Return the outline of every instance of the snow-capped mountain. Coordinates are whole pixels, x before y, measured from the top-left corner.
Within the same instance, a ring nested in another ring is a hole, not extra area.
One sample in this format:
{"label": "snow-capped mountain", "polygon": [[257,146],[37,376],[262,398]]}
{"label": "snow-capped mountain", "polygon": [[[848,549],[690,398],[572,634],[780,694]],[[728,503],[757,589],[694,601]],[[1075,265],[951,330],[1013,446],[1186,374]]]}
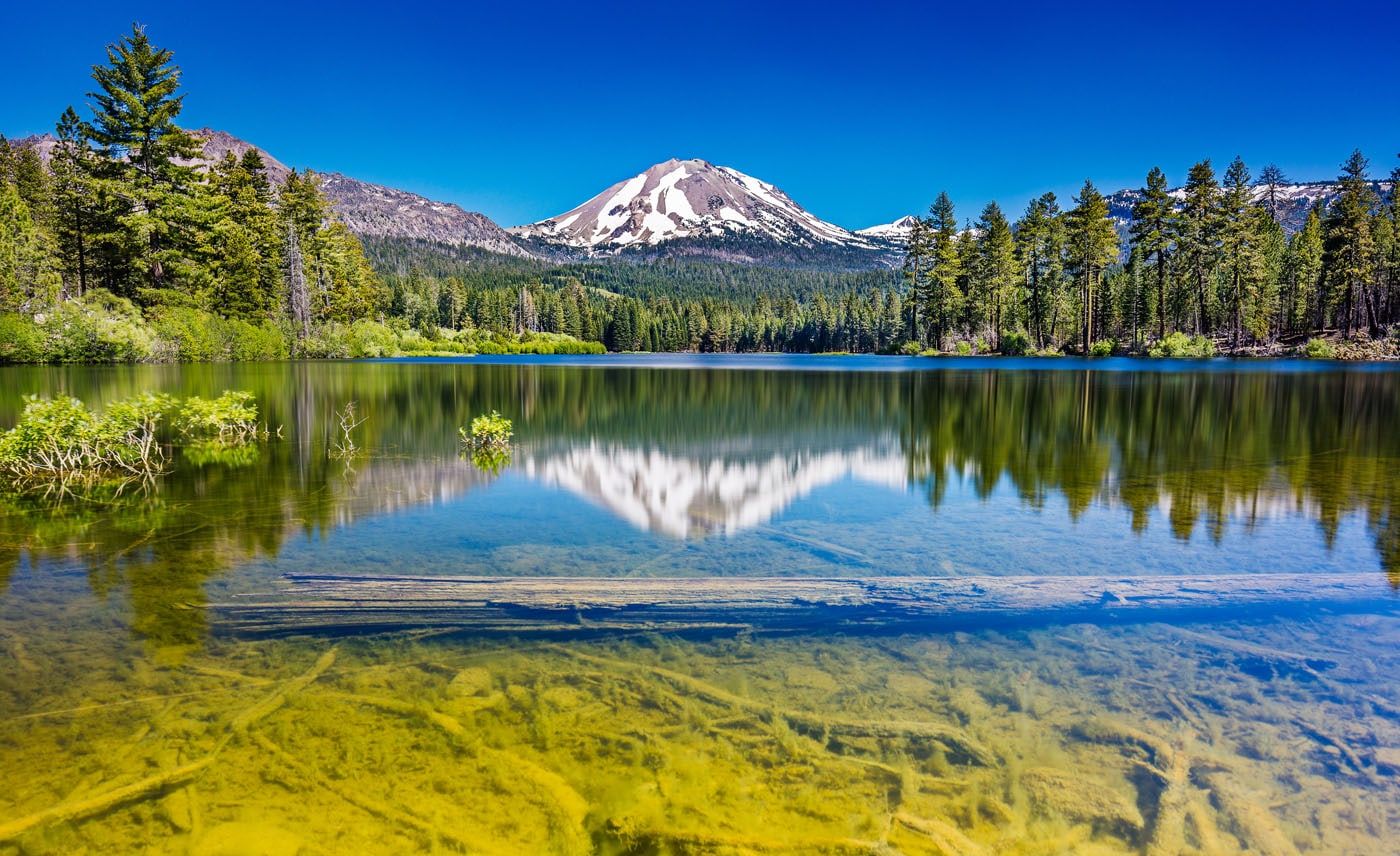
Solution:
{"label": "snow-capped mountain", "polygon": [[912,215],[906,215],[890,223],[873,226],[858,230],[856,234],[872,238],[904,242],[908,237],[917,219]]}
{"label": "snow-capped mountain", "polygon": [[891,242],[878,236],[860,235],[810,214],[776,186],[733,169],[697,159],[672,159],[616,184],[572,210],[555,217],[508,230],[522,239],[588,256],[640,253],[647,255],[701,255],[738,261],[795,263],[846,258],[853,267],[877,265],[891,254]]}

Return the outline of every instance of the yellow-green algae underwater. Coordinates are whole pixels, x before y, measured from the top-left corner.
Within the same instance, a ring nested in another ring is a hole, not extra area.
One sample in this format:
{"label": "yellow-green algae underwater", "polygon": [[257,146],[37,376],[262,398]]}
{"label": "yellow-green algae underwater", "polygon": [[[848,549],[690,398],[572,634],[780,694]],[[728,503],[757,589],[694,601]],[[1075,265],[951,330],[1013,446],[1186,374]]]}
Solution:
{"label": "yellow-green algae underwater", "polygon": [[[70,392],[97,405],[145,389],[205,395],[246,387],[285,437],[222,459],[185,456],[149,490],[63,500],[0,495],[0,854],[755,853],[1387,854],[1400,850],[1400,614],[1393,600],[1340,609],[1289,607],[1165,621],[1021,624],[886,634],[641,633],[505,636],[409,629],[376,635],[251,638],[226,631],[209,605],[275,589],[285,572],[561,575],[1193,574],[1362,571],[1400,580],[1400,373],[931,372],[917,375],[620,370],[524,366],[294,364],[285,366],[39,369],[0,373],[0,424],[10,425],[22,392]],[[515,463],[486,474],[456,459],[456,427],[495,408],[516,421]],[[682,516],[628,516],[659,479],[713,470],[753,477],[746,492],[702,491]],[[333,456],[335,414],[349,400],[366,419],[355,461]]]}

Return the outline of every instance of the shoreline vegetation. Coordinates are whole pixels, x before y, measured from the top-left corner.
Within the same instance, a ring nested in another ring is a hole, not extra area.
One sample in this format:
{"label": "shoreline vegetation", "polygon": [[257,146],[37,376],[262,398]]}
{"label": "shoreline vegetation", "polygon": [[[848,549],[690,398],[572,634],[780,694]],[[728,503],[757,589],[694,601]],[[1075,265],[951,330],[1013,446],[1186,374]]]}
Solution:
{"label": "shoreline vegetation", "polygon": [[0,137],[0,363],[235,361],[502,353],[705,352],[1188,356],[1229,355],[1359,360],[1400,358],[1400,166],[1378,183],[1360,150],[1343,163],[1336,198],[1289,235],[1279,215],[1286,177],[1272,164],[1255,175],[1237,157],[1220,176],[1208,159],[1193,165],[1182,190],[1172,191],[1161,168],[1149,171],[1127,226],[1111,217],[1107,199],[1089,180],[1067,207],[1049,193],[1033,200],[1015,223],[990,202],[975,222],[959,220],[946,193],[912,227],[902,268],[871,271],[760,268],[698,260],[551,262],[416,241],[360,238],[337,220],[315,173],[294,171],[274,181],[257,148],[207,161],[196,138],[177,124],[185,96],[172,52],[154,45],[136,25],[93,68],[85,113],[66,107],[49,141],[13,146]]}

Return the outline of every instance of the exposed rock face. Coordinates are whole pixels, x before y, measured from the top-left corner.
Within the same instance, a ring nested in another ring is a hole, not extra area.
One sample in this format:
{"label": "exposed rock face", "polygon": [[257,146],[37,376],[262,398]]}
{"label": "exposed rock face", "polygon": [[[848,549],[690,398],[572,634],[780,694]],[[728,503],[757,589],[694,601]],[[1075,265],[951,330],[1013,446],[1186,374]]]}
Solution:
{"label": "exposed rock face", "polygon": [[809,260],[820,263],[846,260],[851,267],[873,267],[891,263],[893,244],[883,236],[859,235],[809,213],[776,186],[734,170],[697,159],[672,159],[616,184],[577,207],[554,218],[510,229],[513,234],[541,245],[570,250],[588,256],[628,254],[706,256],[728,260],[786,264]]}

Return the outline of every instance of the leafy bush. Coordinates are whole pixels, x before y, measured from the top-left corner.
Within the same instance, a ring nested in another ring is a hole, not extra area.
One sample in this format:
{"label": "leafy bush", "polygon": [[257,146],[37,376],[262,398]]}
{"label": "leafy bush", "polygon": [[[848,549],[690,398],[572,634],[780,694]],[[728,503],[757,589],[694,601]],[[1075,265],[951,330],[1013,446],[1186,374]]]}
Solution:
{"label": "leafy bush", "polygon": [[906,341],[899,346],[898,354],[904,356],[918,356],[921,352],[921,347],[916,341]]}
{"label": "leafy bush", "polygon": [[20,363],[41,362],[44,358],[43,334],[39,327],[27,317],[19,314],[0,314],[0,362]]}
{"label": "leafy bush", "polygon": [[179,306],[165,306],[158,310],[151,322],[157,341],[158,359],[192,362],[276,360],[288,356],[286,339],[280,330],[268,323],[256,324],[240,319],[226,319],[198,309]]}
{"label": "leafy bush", "polygon": [[1330,341],[1320,338],[1310,338],[1306,343],[1303,349],[1304,355],[1308,358],[1326,360],[1336,359],[1337,351],[1335,347]]}
{"label": "leafy bush", "polygon": [[965,341],[958,341],[955,346],[955,353],[959,356],[969,356],[974,352],[971,344]]}
{"label": "leafy bush", "polygon": [[61,302],[45,315],[36,316],[36,322],[43,332],[44,360],[54,362],[134,362],[150,360],[156,353],[155,338],[136,307],[130,301],[101,290],[93,290],[83,298]]}
{"label": "leafy bush", "polygon": [[1001,340],[1001,353],[1010,356],[1023,356],[1031,351],[1031,343],[1029,338],[1024,332],[1014,331],[1004,335]]}
{"label": "leafy bush", "polygon": [[1173,332],[1151,346],[1148,351],[1149,356],[1156,358],[1204,358],[1214,356],[1215,352],[1214,344],[1204,336],[1189,336],[1180,332]]}
{"label": "leafy bush", "polygon": [[1116,348],[1116,341],[1111,339],[1101,339],[1092,343],[1088,352],[1088,356],[1098,358],[1111,356]]}

